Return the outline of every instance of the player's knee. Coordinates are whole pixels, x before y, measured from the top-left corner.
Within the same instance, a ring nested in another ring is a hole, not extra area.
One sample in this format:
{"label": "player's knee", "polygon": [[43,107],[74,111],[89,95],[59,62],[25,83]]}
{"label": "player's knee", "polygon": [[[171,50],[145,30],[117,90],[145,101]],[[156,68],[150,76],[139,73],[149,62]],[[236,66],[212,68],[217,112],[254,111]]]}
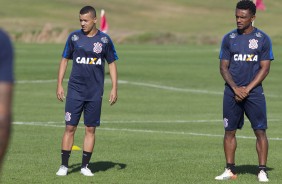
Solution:
{"label": "player's knee", "polygon": [[90,135],[95,135],[95,133],[96,127],[87,127],[86,125],[85,130],[85,134]]}
{"label": "player's knee", "polygon": [[225,138],[234,138],[236,133],[236,131],[225,131],[224,139]]}
{"label": "player's knee", "polygon": [[258,139],[267,139],[266,132],[265,130],[256,130],[254,131],[257,138]]}
{"label": "player's knee", "polygon": [[76,126],[73,126],[67,125],[65,129],[65,133],[72,134],[74,134],[76,130]]}

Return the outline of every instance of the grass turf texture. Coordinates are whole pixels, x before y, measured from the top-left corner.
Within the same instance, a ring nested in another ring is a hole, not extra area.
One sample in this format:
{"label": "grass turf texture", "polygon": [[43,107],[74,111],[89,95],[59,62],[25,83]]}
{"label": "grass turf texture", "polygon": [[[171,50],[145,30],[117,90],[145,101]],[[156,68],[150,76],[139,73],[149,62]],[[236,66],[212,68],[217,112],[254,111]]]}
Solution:
{"label": "grass turf texture", "polygon": [[[133,43],[146,43],[150,42],[157,43],[180,43],[185,42],[196,44],[216,44],[220,43],[222,36],[236,27],[235,17],[234,12],[237,1],[211,0],[204,1],[194,0],[161,0],[139,1],[117,0],[98,1],[86,0],[81,1],[73,0],[53,0],[45,1],[31,0],[17,1],[15,6],[15,1],[0,0],[0,5],[3,5],[0,13],[1,17],[0,21],[0,25],[5,25],[4,28],[14,35],[17,40],[30,42],[31,40],[36,41],[36,38],[31,39],[31,34],[35,35],[43,30],[46,25],[51,25],[52,30],[45,30],[44,35],[53,35],[54,39],[46,37],[47,42],[61,40],[61,44],[65,41],[67,34],[62,38],[59,33],[66,29],[68,34],[69,31],[79,29],[78,13],[81,7],[88,5],[96,6],[98,19],[100,16],[100,9],[105,9],[110,28],[109,33],[116,42]],[[266,7],[266,11],[258,11],[255,26],[263,30],[273,38],[274,43],[281,44],[282,40],[281,34],[282,30],[282,26],[277,26],[276,18],[281,16],[282,5],[280,0],[265,1]]]}
{"label": "grass turf texture", "polygon": [[[97,130],[97,139],[94,153],[91,160],[90,167],[95,173],[94,177],[83,177],[79,172],[82,151],[73,151],[70,160],[70,174],[66,177],[57,177],[55,174],[60,164],[60,147],[62,134],[64,130],[64,103],[60,103],[56,98],[56,81],[58,66],[63,45],[47,44],[16,44],[16,75],[18,82],[15,89],[13,135],[2,173],[1,183],[141,183],[219,183],[213,178],[222,172],[225,163],[222,145],[223,128],[221,118],[223,81],[219,73],[218,46],[183,46],[117,45],[117,49],[120,59],[118,63],[119,75],[119,99],[117,104],[110,108],[108,98],[110,87],[110,83],[106,80],[102,116],[102,124]],[[268,106],[269,128],[268,133],[270,146],[268,166],[271,183],[278,183],[282,180],[281,171],[281,128],[281,97],[280,72],[282,67],[280,62],[273,62],[270,74],[264,83]],[[236,161],[239,175],[237,180],[231,183],[255,183],[257,159],[255,148],[255,140],[248,121],[243,129],[238,132],[238,146],[236,154]],[[75,137],[75,144],[82,148],[82,141],[84,130],[81,122]],[[282,47],[275,46],[275,57],[280,59]],[[67,79],[72,63],[69,63],[68,71],[66,77]],[[37,79],[41,82],[31,83]],[[65,91],[67,85],[65,81]]]}

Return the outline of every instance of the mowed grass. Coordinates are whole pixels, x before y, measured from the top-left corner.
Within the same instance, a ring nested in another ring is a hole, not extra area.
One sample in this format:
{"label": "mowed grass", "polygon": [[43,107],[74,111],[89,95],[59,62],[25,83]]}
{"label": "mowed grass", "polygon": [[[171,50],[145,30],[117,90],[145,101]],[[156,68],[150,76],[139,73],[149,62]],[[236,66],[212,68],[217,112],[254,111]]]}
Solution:
{"label": "mowed grass", "polygon": [[[106,76],[101,126],[97,129],[96,146],[89,166],[95,173],[95,177],[84,177],[79,173],[82,151],[73,151],[70,160],[70,171],[68,177],[57,177],[55,174],[60,164],[60,149],[61,139],[64,129],[64,103],[59,102],[56,98],[56,82],[58,66],[63,45],[47,44],[16,44],[16,75],[17,81],[15,90],[13,135],[3,168],[1,183],[93,183],[97,184],[112,183],[125,184],[142,183],[219,183],[213,178],[222,172],[225,164],[224,154],[222,147],[222,136],[224,132],[222,124],[222,101],[223,81],[219,73],[218,46],[186,46],[116,45],[120,59],[118,63],[119,77],[119,99],[117,104],[111,107],[108,103],[108,97],[110,89],[108,70]],[[278,62],[273,62],[270,74],[264,84],[268,105],[269,128],[268,133],[270,146],[268,166],[271,183],[278,183],[282,180],[281,173],[281,158],[280,154],[282,150],[281,121],[281,96],[280,73],[282,66],[279,60],[282,48],[274,46],[275,56]],[[257,158],[255,148],[255,138],[247,120],[244,129],[238,132],[238,146],[236,154],[236,161],[239,175],[238,180],[231,183],[257,183],[256,172]],[[82,147],[84,129],[81,121],[75,137],[75,145]],[[72,61],[70,61],[65,79],[69,77]],[[67,82],[63,83],[66,91]]]}
{"label": "mowed grass", "polygon": [[[161,0],[139,1],[117,0],[98,1],[86,0],[81,1],[73,0],[52,0],[46,1],[30,0],[18,1],[0,0],[0,4],[2,8],[0,14],[1,15],[0,24],[6,30],[19,40],[30,42],[37,40],[30,38],[31,34],[39,33],[42,29],[45,30],[44,35],[52,35],[51,31],[58,34],[65,29],[69,31],[79,29],[78,11],[85,5],[91,5],[95,7],[99,19],[101,9],[105,9],[109,26],[109,32],[116,41],[130,43],[135,42],[139,43],[148,42],[155,39],[167,40],[167,45],[171,42],[175,43],[182,42],[193,44],[213,44],[220,43],[223,34],[225,34],[236,27],[234,12],[237,1],[213,0],[202,1],[196,0]],[[277,25],[276,18],[281,16],[281,11],[282,5],[280,0],[265,1],[266,11],[258,11],[255,26],[263,30],[273,38],[275,43],[282,44],[282,39],[281,35],[282,27]],[[51,30],[44,28],[46,25],[52,26]],[[61,40],[65,39],[56,38]]]}

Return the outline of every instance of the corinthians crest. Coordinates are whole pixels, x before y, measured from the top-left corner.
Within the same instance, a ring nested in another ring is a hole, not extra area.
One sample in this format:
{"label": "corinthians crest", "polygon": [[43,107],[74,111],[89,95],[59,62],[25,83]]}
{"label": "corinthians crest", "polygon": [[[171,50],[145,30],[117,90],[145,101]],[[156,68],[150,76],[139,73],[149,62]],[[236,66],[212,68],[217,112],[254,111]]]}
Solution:
{"label": "corinthians crest", "polygon": [[252,40],[249,40],[249,48],[252,49],[257,49],[258,47],[258,40],[254,39],[250,39]]}
{"label": "corinthians crest", "polygon": [[98,54],[102,52],[102,44],[98,42],[93,44],[94,45],[93,52],[97,53]]}
{"label": "corinthians crest", "polygon": [[71,113],[67,112],[65,114],[65,121],[70,121],[71,119]]}

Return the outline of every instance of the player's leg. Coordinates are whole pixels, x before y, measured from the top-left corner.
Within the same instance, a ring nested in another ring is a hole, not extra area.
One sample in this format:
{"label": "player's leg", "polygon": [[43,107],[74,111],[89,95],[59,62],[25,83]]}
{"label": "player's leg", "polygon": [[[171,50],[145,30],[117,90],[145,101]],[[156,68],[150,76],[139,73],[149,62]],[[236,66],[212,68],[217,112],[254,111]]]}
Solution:
{"label": "player's leg", "polygon": [[265,166],[267,162],[268,152],[268,141],[267,137],[266,132],[265,130],[254,130],[255,134],[257,138],[256,143],[256,149],[257,149],[259,165],[261,166]]}
{"label": "player's leg", "polygon": [[92,176],[94,175],[88,167],[91,158],[95,143],[95,135],[96,127],[100,125],[101,105],[102,101],[90,101],[85,104],[84,111],[84,116],[85,132],[83,149],[82,162],[81,169],[81,173],[86,176]]}
{"label": "player's leg", "polygon": [[95,133],[96,127],[89,127],[85,126],[85,133],[84,140],[83,151],[82,160],[81,169],[81,173],[86,176],[92,176],[94,175],[88,167],[92,154],[94,148],[95,142]]}
{"label": "player's leg", "polygon": [[235,153],[237,146],[236,135],[236,130],[229,131],[225,130],[224,141],[223,141],[225,157],[226,159],[226,166],[224,172],[220,175],[215,177],[216,180],[232,180],[237,178],[237,177],[235,169]]}
{"label": "player's leg", "polygon": [[268,154],[268,141],[267,137],[266,132],[265,130],[254,130],[255,134],[257,138],[256,143],[256,148],[258,156],[259,165],[258,180],[263,182],[267,182],[269,181],[266,169],[266,166]]}
{"label": "player's leg", "polygon": [[76,126],[68,125],[66,125],[64,134],[63,135],[61,147],[62,151],[61,153],[62,155],[62,165],[68,167],[68,162],[70,155],[72,147],[74,142],[74,138],[75,132],[77,128]]}
{"label": "player's leg", "polygon": [[0,171],[1,169],[2,163],[4,159],[9,142],[10,137],[11,133],[12,111],[11,113],[12,105],[12,97],[13,85],[9,83],[1,82],[0,83]]}
{"label": "player's leg", "polygon": [[96,127],[89,127],[85,126],[85,134],[84,141],[83,150],[87,152],[92,152],[95,144],[95,133]]}
{"label": "player's leg", "polygon": [[77,128],[76,126],[68,125],[66,125],[62,140],[62,142],[61,146],[62,150],[71,150],[71,149],[73,145],[75,132]]}
{"label": "player's leg", "polygon": [[237,147],[236,134],[236,130],[242,128],[244,120],[243,118],[244,116],[244,112],[241,103],[237,103],[235,100],[233,95],[227,94],[225,92],[223,100],[223,119],[225,131],[224,140],[223,139],[224,150],[226,162],[226,167],[224,172],[220,175],[214,178],[217,180],[223,180],[236,179],[237,177],[235,169],[235,152]]}
{"label": "player's leg", "polygon": [[[229,168],[233,170],[235,165],[235,152],[237,147],[236,134],[236,130],[232,130],[234,131],[225,131],[224,140],[224,149],[226,161],[227,167],[225,168]],[[235,172],[235,171],[236,170],[232,171]]]}
{"label": "player's leg", "polygon": [[268,153],[268,141],[266,133],[267,125],[266,105],[265,98],[262,92],[260,92],[256,94],[251,94],[245,104],[246,114],[250,121],[255,134],[257,139],[256,140],[256,148],[258,156],[259,167],[258,177],[259,181],[268,181],[268,177],[267,175],[266,168]]}
{"label": "player's leg", "polygon": [[74,137],[77,127],[82,111],[84,102],[72,99],[67,98],[66,102],[65,113],[65,119],[66,125],[62,140],[61,149],[61,165],[56,175],[61,176],[67,176],[69,158],[71,153],[71,151],[74,141]]}

